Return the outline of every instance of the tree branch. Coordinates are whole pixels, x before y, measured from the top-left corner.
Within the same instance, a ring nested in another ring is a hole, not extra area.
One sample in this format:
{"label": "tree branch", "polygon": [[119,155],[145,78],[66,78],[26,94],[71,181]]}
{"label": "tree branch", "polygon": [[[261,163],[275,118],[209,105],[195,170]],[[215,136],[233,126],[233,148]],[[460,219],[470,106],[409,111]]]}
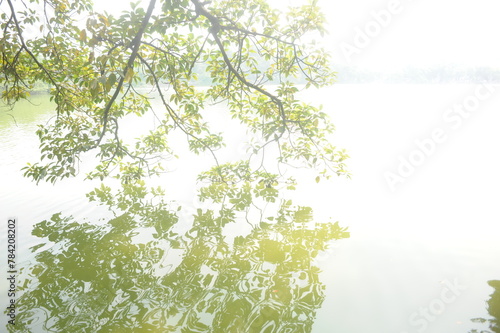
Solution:
{"label": "tree branch", "polygon": [[190,131],[184,127],[184,123],[183,122],[168,103],[167,103],[164,95],[161,90],[160,83],[154,71],[151,67],[148,62],[139,55],[139,58],[141,61],[147,68],[151,74],[155,85],[158,91],[163,104],[165,108],[170,116],[172,120],[187,136],[191,137],[198,142],[202,144],[205,148],[209,150],[217,166],[219,166],[219,163],[214,151],[200,139],[196,136]]}
{"label": "tree branch", "polygon": [[[237,71],[234,67],[232,63],[218,34],[222,27],[219,21],[219,19],[207,11],[199,0],[191,0],[196,7],[196,11],[199,15],[203,16],[208,19],[211,24],[211,27],[209,31],[212,35],[222,55],[223,59],[229,70],[239,81],[248,87],[251,88],[268,97],[276,104],[279,110],[280,116],[285,127],[287,127],[287,119],[284,110],[283,104],[281,100],[277,97],[264,89],[246,80],[246,78]],[[252,34],[251,32],[236,28],[234,30],[247,33]]]}
{"label": "tree branch", "polygon": [[[21,42],[21,47],[20,51],[23,49],[27,52],[29,56],[33,59],[36,64],[47,76],[51,82],[55,87],[57,90],[57,95],[61,94],[59,86],[56,82],[52,76],[44,66],[40,63],[36,57],[27,46],[24,39],[21,28],[18,21],[15,13],[15,9],[13,5],[11,0],[7,0],[9,6],[12,14],[12,17],[14,21],[20,42]],[[59,116],[59,107],[57,111],[57,112]]]}
{"label": "tree branch", "polygon": [[123,85],[127,72],[132,69],[135,60],[138,54],[139,48],[141,44],[141,40],[152,14],[156,1],[157,0],[150,0],[148,8],[144,18],[141,24],[139,31],[131,42],[129,47],[133,49],[130,57],[123,71],[123,74],[119,80],[118,85],[113,94],[111,98],[106,105],[104,110],[103,121],[103,128],[98,140],[97,141],[95,147],[99,146],[106,132],[108,120],[109,112],[111,108],[118,96]]}

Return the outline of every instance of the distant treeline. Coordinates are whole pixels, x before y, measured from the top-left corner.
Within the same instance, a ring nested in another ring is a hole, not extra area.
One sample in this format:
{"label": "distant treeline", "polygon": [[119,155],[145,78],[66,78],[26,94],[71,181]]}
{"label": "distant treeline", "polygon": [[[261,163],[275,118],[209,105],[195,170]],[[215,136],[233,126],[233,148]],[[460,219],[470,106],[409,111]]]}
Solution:
{"label": "distant treeline", "polygon": [[449,66],[436,66],[424,68],[422,67],[407,67],[403,69],[385,72],[379,71],[362,69],[352,66],[334,66],[337,76],[336,83],[373,83],[377,82],[384,83],[418,84],[461,83],[500,83],[500,69],[483,66],[474,67],[470,67],[447,65]]}
{"label": "distant treeline", "polygon": [[[333,68],[336,73],[336,84],[343,84],[383,83],[404,84],[435,84],[458,83],[470,84],[483,83],[495,83],[500,84],[500,69],[496,69],[484,66],[472,67],[456,66],[450,65],[429,67],[425,68],[421,67],[408,67],[403,69],[390,71],[380,71],[363,69],[353,66],[337,65],[333,65]],[[198,75],[198,80],[192,83],[198,86],[210,86],[213,80],[204,65],[197,65],[192,71]],[[31,93],[44,93],[49,91],[48,85],[37,81]],[[298,84],[305,84],[306,82],[303,76],[299,75],[289,80]],[[144,73],[140,70],[137,75],[141,77],[141,82],[145,81]],[[275,84],[278,82],[268,80],[267,84]],[[265,64],[261,70],[265,72]]]}

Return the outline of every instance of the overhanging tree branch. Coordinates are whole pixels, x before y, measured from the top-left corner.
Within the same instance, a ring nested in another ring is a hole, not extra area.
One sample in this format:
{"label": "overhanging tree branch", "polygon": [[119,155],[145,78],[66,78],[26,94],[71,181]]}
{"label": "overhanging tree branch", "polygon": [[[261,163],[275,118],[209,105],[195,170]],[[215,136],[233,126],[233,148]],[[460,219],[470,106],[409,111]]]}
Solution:
{"label": "overhanging tree branch", "polygon": [[[83,31],[73,14],[75,2],[44,2],[39,12],[30,9],[23,14],[15,0],[0,0],[5,7],[3,33],[6,46],[0,55],[4,68],[0,78],[8,90],[6,96],[24,97],[23,79],[30,89],[36,79],[52,86],[51,98],[64,113],[53,124],[42,126],[38,132],[44,157],[52,161],[41,168],[37,165],[28,167],[27,176],[54,181],[75,174],[68,166],[84,152],[99,149],[97,170],[89,174],[120,177],[133,174],[137,168],[145,169],[156,162],[149,156],[159,156],[170,150],[170,134],[183,133],[191,151],[211,153],[217,165],[210,173],[217,182],[224,180],[234,185],[230,163],[217,162],[216,150],[224,146],[223,137],[210,129],[218,125],[205,115],[209,110],[207,103],[226,103],[228,114],[246,128],[248,135],[262,136],[266,144],[253,146],[253,153],[246,152],[245,159],[258,158],[262,161],[253,160],[250,173],[265,170],[270,155],[266,147],[275,143],[283,154],[275,161],[280,165],[289,161],[307,162],[311,156],[326,156],[330,164],[335,162],[334,148],[327,147],[324,133],[330,133],[327,120],[318,115],[319,110],[296,100],[298,89],[292,78],[297,75],[316,86],[326,85],[331,77],[325,53],[313,47],[307,49],[301,46],[301,35],[321,28],[321,18],[307,22],[308,6],[288,12],[282,21],[274,12],[268,12],[265,0],[252,1],[218,2],[221,6],[203,0],[161,1],[162,9],[156,14],[160,1],[150,0],[142,7],[126,11],[117,19],[94,13],[90,4],[80,8],[89,18]],[[164,116],[149,134],[135,139],[135,149],[125,141],[120,141],[122,121],[133,114],[141,117],[150,111],[154,104],[136,96],[144,84],[159,91]],[[199,78],[200,85],[211,84],[208,89],[194,87],[193,81]],[[40,24],[40,36],[26,35]],[[280,83],[276,89],[265,84],[276,81]],[[162,170],[159,162],[151,171]],[[44,8],[53,4],[54,11]],[[89,31],[93,37],[86,40]],[[316,146],[309,142],[318,140]]]}
{"label": "overhanging tree branch", "polygon": [[192,138],[198,142],[206,148],[211,154],[217,166],[219,166],[219,162],[215,153],[213,149],[206,144],[199,138],[193,134],[191,130],[185,127],[184,123],[175,112],[172,108],[167,102],[165,97],[161,89],[160,83],[149,63],[139,55],[138,57],[141,61],[146,67],[150,73],[153,79],[155,87],[156,87],[159,93],[161,101],[175,125],[183,131],[187,136]]}
{"label": "overhanging tree branch", "polygon": [[126,77],[129,70],[132,70],[134,62],[138,54],[139,49],[141,45],[141,40],[152,14],[156,1],[157,0],[150,0],[147,11],[144,18],[142,22],[139,30],[131,42],[129,46],[132,50],[132,52],[124,69],[123,74],[118,82],[117,88],[115,89],[114,93],[111,98],[106,105],[104,110],[103,119],[103,128],[101,133],[96,143],[95,147],[99,146],[106,132],[109,114],[111,108],[118,96],[120,92]]}
{"label": "overhanging tree branch", "polygon": [[[281,116],[283,124],[287,129],[287,118],[284,109],[283,102],[276,96],[270,93],[264,89],[246,80],[246,78],[238,72],[233,65],[218,34],[222,27],[220,23],[218,18],[217,18],[204,8],[203,4],[198,1],[200,0],[191,0],[195,6],[197,14],[203,16],[208,19],[211,24],[210,32],[212,35],[221,53],[225,63],[230,71],[241,83],[250,88],[257,91],[271,99],[277,106],[279,110],[280,118]],[[236,30],[243,32],[247,31],[240,29]]]}
{"label": "overhanging tree branch", "polygon": [[[20,51],[24,49],[30,57],[31,57],[38,67],[40,69],[44,72],[56,89],[58,96],[60,93],[60,87],[52,76],[50,72],[42,65],[36,57],[27,46],[24,39],[23,34],[16,15],[14,7],[11,0],[7,0],[16,28],[21,45]],[[59,106],[57,110],[59,116]]]}

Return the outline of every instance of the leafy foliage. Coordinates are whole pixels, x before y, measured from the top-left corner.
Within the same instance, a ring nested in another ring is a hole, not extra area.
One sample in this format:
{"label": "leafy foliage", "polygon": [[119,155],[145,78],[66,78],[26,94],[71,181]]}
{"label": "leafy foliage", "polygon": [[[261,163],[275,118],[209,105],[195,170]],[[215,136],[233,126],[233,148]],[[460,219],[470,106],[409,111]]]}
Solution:
{"label": "leafy foliage", "polygon": [[[263,170],[266,149],[278,151],[277,164],[317,169],[319,177],[329,177],[333,174],[346,175],[344,164],[347,155],[329,142],[333,127],[321,108],[297,100],[300,80],[305,88],[331,85],[334,75],[328,64],[328,55],[311,40],[311,35],[325,33],[324,20],[315,1],[290,8],[285,14],[273,9],[263,0],[214,1],[184,0],[149,0],[144,8],[138,3],[132,3],[130,9],[119,16],[94,12],[90,1],[62,0],[33,1],[26,7],[10,0],[2,1],[0,53],[3,72],[0,82],[5,88],[2,93],[3,99],[10,103],[29,96],[30,89],[39,81],[48,85],[57,116],[51,123],[41,125],[38,131],[42,161],[25,166],[25,175],[35,180],[52,182],[77,175],[81,158],[88,152],[95,152],[97,159],[94,169],[86,176],[91,179],[119,178],[123,184],[164,172],[163,160],[177,155],[171,140],[179,132],[185,135],[189,149],[196,154],[213,157],[215,167],[200,178],[211,178],[228,191],[241,197],[241,191],[232,189],[235,183],[242,182],[242,187],[283,180]],[[258,139],[244,161],[221,165],[215,152],[226,145],[222,133],[214,132],[207,118],[206,107],[219,102],[227,107],[227,116],[236,119],[246,128],[248,136]],[[126,118],[152,113],[156,121],[134,142],[125,142],[121,125]],[[210,78],[209,87],[198,87],[199,73]],[[161,102],[163,112],[151,105],[151,91]],[[255,186],[252,191],[263,197],[268,195]],[[238,167],[244,165],[245,175],[237,175]]]}

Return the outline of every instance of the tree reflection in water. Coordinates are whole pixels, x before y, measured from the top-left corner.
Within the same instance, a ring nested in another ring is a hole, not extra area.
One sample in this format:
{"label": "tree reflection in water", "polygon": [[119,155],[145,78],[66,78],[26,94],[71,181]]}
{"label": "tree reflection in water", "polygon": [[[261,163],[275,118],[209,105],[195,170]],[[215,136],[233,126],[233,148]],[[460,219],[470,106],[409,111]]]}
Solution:
{"label": "tree reflection in water", "polygon": [[51,219],[38,223],[32,232],[36,236],[54,243],[49,249],[40,250],[43,245],[35,246],[36,262],[24,269],[25,287],[18,302],[17,332],[267,332],[310,332],[317,311],[325,298],[324,286],[319,279],[320,270],[312,261],[322,251],[326,250],[330,241],[350,237],[347,231],[336,223],[312,223],[311,208],[291,206],[291,202],[284,202],[274,216],[263,219],[245,236],[228,237],[223,229],[229,212],[206,210],[195,213],[191,228],[184,234],[176,234],[174,226],[179,222],[178,215],[167,209],[147,209],[141,212],[137,205],[135,211],[117,216],[104,225],[76,222],[73,218],[54,214]]}
{"label": "tree reflection in water", "polygon": [[494,287],[494,292],[490,295],[490,299],[487,302],[487,308],[489,315],[493,318],[489,319],[479,318],[473,319],[474,322],[484,323],[488,324],[491,331],[487,331],[481,330],[482,331],[473,330],[469,333],[500,333],[500,280],[492,280],[487,282],[493,289]]}

